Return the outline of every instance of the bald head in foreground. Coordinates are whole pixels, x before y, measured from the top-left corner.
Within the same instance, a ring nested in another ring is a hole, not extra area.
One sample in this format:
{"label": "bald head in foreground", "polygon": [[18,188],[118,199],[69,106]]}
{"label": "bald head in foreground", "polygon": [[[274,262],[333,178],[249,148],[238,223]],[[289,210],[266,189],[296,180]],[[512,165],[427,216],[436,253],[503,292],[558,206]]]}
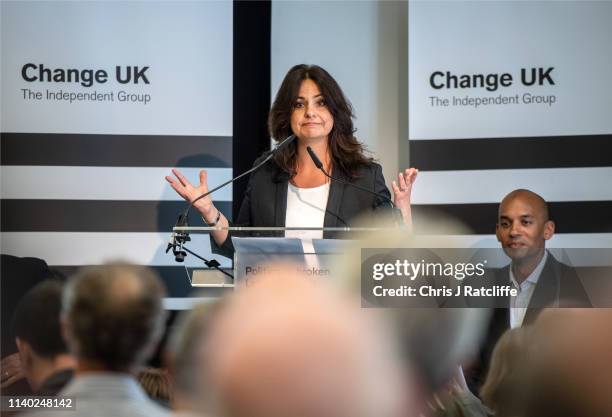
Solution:
{"label": "bald head in foreground", "polygon": [[570,416],[595,417],[612,415],[612,394],[609,381],[612,374],[612,334],[609,330],[612,319],[612,309],[551,309],[543,312],[535,323],[537,350],[532,362],[532,373],[528,388],[532,395],[527,397],[526,417],[550,417],[563,415]]}
{"label": "bald head in foreground", "polygon": [[279,270],[257,279],[253,285],[242,289],[230,299],[216,319],[203,352],[207,366],[204,371],[209,381],[206,387],[214,404],[214,414],[225,417],[284,417],[288,416],[313,417],[386,417],[401,415],[409,392],[396,364],[399,360],[390,337],[375,319],[359,306],[338,295],[322,284],[311,281],[285,266]]}

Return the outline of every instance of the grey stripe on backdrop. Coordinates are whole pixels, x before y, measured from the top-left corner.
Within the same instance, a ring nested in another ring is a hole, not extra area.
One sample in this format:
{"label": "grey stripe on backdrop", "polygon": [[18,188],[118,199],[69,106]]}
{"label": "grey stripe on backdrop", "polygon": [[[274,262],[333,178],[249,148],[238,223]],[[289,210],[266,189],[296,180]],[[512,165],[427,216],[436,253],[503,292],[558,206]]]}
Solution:
{"label": "grey stripe on backdrop", "polygon": [[1,164],[6,165],[79,166],[138,167],[154,167],[169,166],[223,168],[232,166],[232,136],[168,136],[146,135],[121,135],[26,133],[1,133]]}
{"label": "grey stripe on backdrop", "polygon": [[457,139],[445,139],[427,140],[411,139],[409,143],[411,164],[424,171],[507,169],[593,167],[612,166],[612,134],[600,135],[541,137]]}
{"label": "grey stripe on backdrop", "polygon": [[[101,200],[40,200],[2,199],[1,204],[1,229],[5,232],[46,232],[53,231],[76,232],[170,232],[179,215],[186,207],[186,203],[182,201],[123,201]],[[232,203],[227,201],[219,201],[214,204],[227,218],[231,220],[232,210]],[[205,226],[196,210],[191,209],[188,223],[193,226]]]}

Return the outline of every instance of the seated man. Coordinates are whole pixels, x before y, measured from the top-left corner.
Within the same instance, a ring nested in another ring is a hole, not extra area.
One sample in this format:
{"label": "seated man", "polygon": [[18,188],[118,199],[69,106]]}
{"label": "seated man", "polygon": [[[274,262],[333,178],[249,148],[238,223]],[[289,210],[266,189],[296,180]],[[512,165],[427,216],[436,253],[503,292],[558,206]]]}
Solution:
{"label": "seated man", "polygon": [[60,315],[63,285],[57,280],[48,280],[39,284],[27,293],[20,302],[15,312],[13,325],[16,341],[25,375],[35,395],[40,396],[54,396],[61,390],[72,377],[76,362],[75,358],[70,354],[62,337],[60,326]]}
{"label": "seated man", "polygon": [[518,296],[508,299],[508,308],[495,308],[493,315],[479,358],[480,362],[468,374],[469,387],[475,390],[482,383],[494,347],[497,341],[508,328],[514,328],[533,323],[543,309],[552,306],[591,307],[590,301],[575,270],[555,259],[545,248],[545,243],[553,237],[555,230],[555,223],[550,219],[546,201],[536,193],[525,189],[517,189],[505,196],[499,206],[496,236],[506,254],[511,260],[510,265],[496,271],[494,279],[497,285],[509,284],[518,291]]}
{"label": "seated man", "polygon": [[555,230],[555,223],[549,219],[548,206],[542,197],[528,190],[519,189],[512,192],[505,197],[500,204],[498,222],[496,226],[496,234],[506,255],[512,259],[511,264],[499,271],[502,279],[509,280],[519,292],[518,296],[511,300],[507,325],[513,328],[533,323],[544,307],[557,306],[561,303],[577,307],[590,307],[591,303],[574,269],[556,260],[545,248],[545,242],[553,237]]}

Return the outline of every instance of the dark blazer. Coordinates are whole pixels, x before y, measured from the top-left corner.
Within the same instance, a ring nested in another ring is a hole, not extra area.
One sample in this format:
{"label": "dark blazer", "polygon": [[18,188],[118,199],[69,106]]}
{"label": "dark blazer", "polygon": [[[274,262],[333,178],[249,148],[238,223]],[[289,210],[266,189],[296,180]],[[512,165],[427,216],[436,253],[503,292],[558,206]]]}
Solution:
{"label": "dark blazer", "polygon": [[71,369],[63,369],[49,376],[42,384],[40,388],[36,393],[37,396],[56,396],[72,379],[74,375],[74,371]]}
{"label": "dark blazer", "polygon": [[[574,268],[557,261],[549,252],[548,257],[530,300],[523,322],[523,326],[533,324],[544,308],[557,306],[570,307],[592,307],[591,302]],[[510,313],[509,308],[494,308],[490,322],[476,362],[465,375],[470,387],[475,393],[484,382],[493,350],[498,340],[510,327]],[[509,271],[510,265],[492,272],[497,285],[507,285],[509,281]]]}
{"label": "dark blazer", "polygon": [[[289,175],[280,169],[272,159],[251,176],[237,218],[232,224],[236,226],[246,226],[257,227],[274,226],[281,227],[285,225],[287,202],[287,194]],[[344,227],[352,225],[357,216],[380,209],[389,210],[391,206],[388,200],[373,195],[345,184],[333,180],[330,185],[330,189],[324,219],[324,227]],[[360,169],[357,178],[350,180],[348,175],[339,169],[334,169],[333,176],[342,180],[350,182],[391,199],[391,195],[385,184],[381,166],[376,163],[372,162]],[[230,235],[223,245],[218,246],[211,237],[211,245],[213,252],[229,257],[233,256],[234,249],[232,244]],[[325,232],[324,238],[333,238],[334,234]],[[265,236],[282,236],[282,233],[272,233]],[[258,158],[253,165],[258,164],[262,158]]]}

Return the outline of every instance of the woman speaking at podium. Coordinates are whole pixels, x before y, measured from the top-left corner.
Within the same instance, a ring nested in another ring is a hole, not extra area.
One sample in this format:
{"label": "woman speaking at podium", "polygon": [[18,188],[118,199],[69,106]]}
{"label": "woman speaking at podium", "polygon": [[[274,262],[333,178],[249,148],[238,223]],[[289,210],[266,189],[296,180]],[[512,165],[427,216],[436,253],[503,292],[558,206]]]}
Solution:
{"label": "woman speaking at podium", "polygon": [[[390,208],[390,193],[385,184],[381,166],[365,155],[364,146],[354,137],[353,115],[352,108],[338,84],[327,71],[316,65],[295,65],[286,75],[273,103],[268,120],[269,134],[279,142],[293,134],[296,138],[279,148],[272,159],[252,174],[235,224],[240,226],[321,227],[347,227],[357,217],[381,208]],[[411,225],[411,211],[410,204],[411,190],[418,171],[412,168],[399,173],[397,181],[393,181],[393,200],[406,225]],[[195,187],[177,169],[173,169],[174,178],[167,175],[166,179],[177,193],[190,202],[209,190],[206,171],[200,171],[200,184]],[[197,200],[194,205],[208,225],[226,227],[229,220],[214,206],[210,196]],[[213,251],[230,256],[234,250],[226,230],[212,231]],[[287,231],[285,237],[322,238],[321,232]],[[313,159],[318,157],[325,172],[340,181],[330,180],[315,164]],[[356,188],[341,182],[351,182]],[[310,156],[308,146],[316,157]],[[365,188],[369,193],[356,187]]]}

